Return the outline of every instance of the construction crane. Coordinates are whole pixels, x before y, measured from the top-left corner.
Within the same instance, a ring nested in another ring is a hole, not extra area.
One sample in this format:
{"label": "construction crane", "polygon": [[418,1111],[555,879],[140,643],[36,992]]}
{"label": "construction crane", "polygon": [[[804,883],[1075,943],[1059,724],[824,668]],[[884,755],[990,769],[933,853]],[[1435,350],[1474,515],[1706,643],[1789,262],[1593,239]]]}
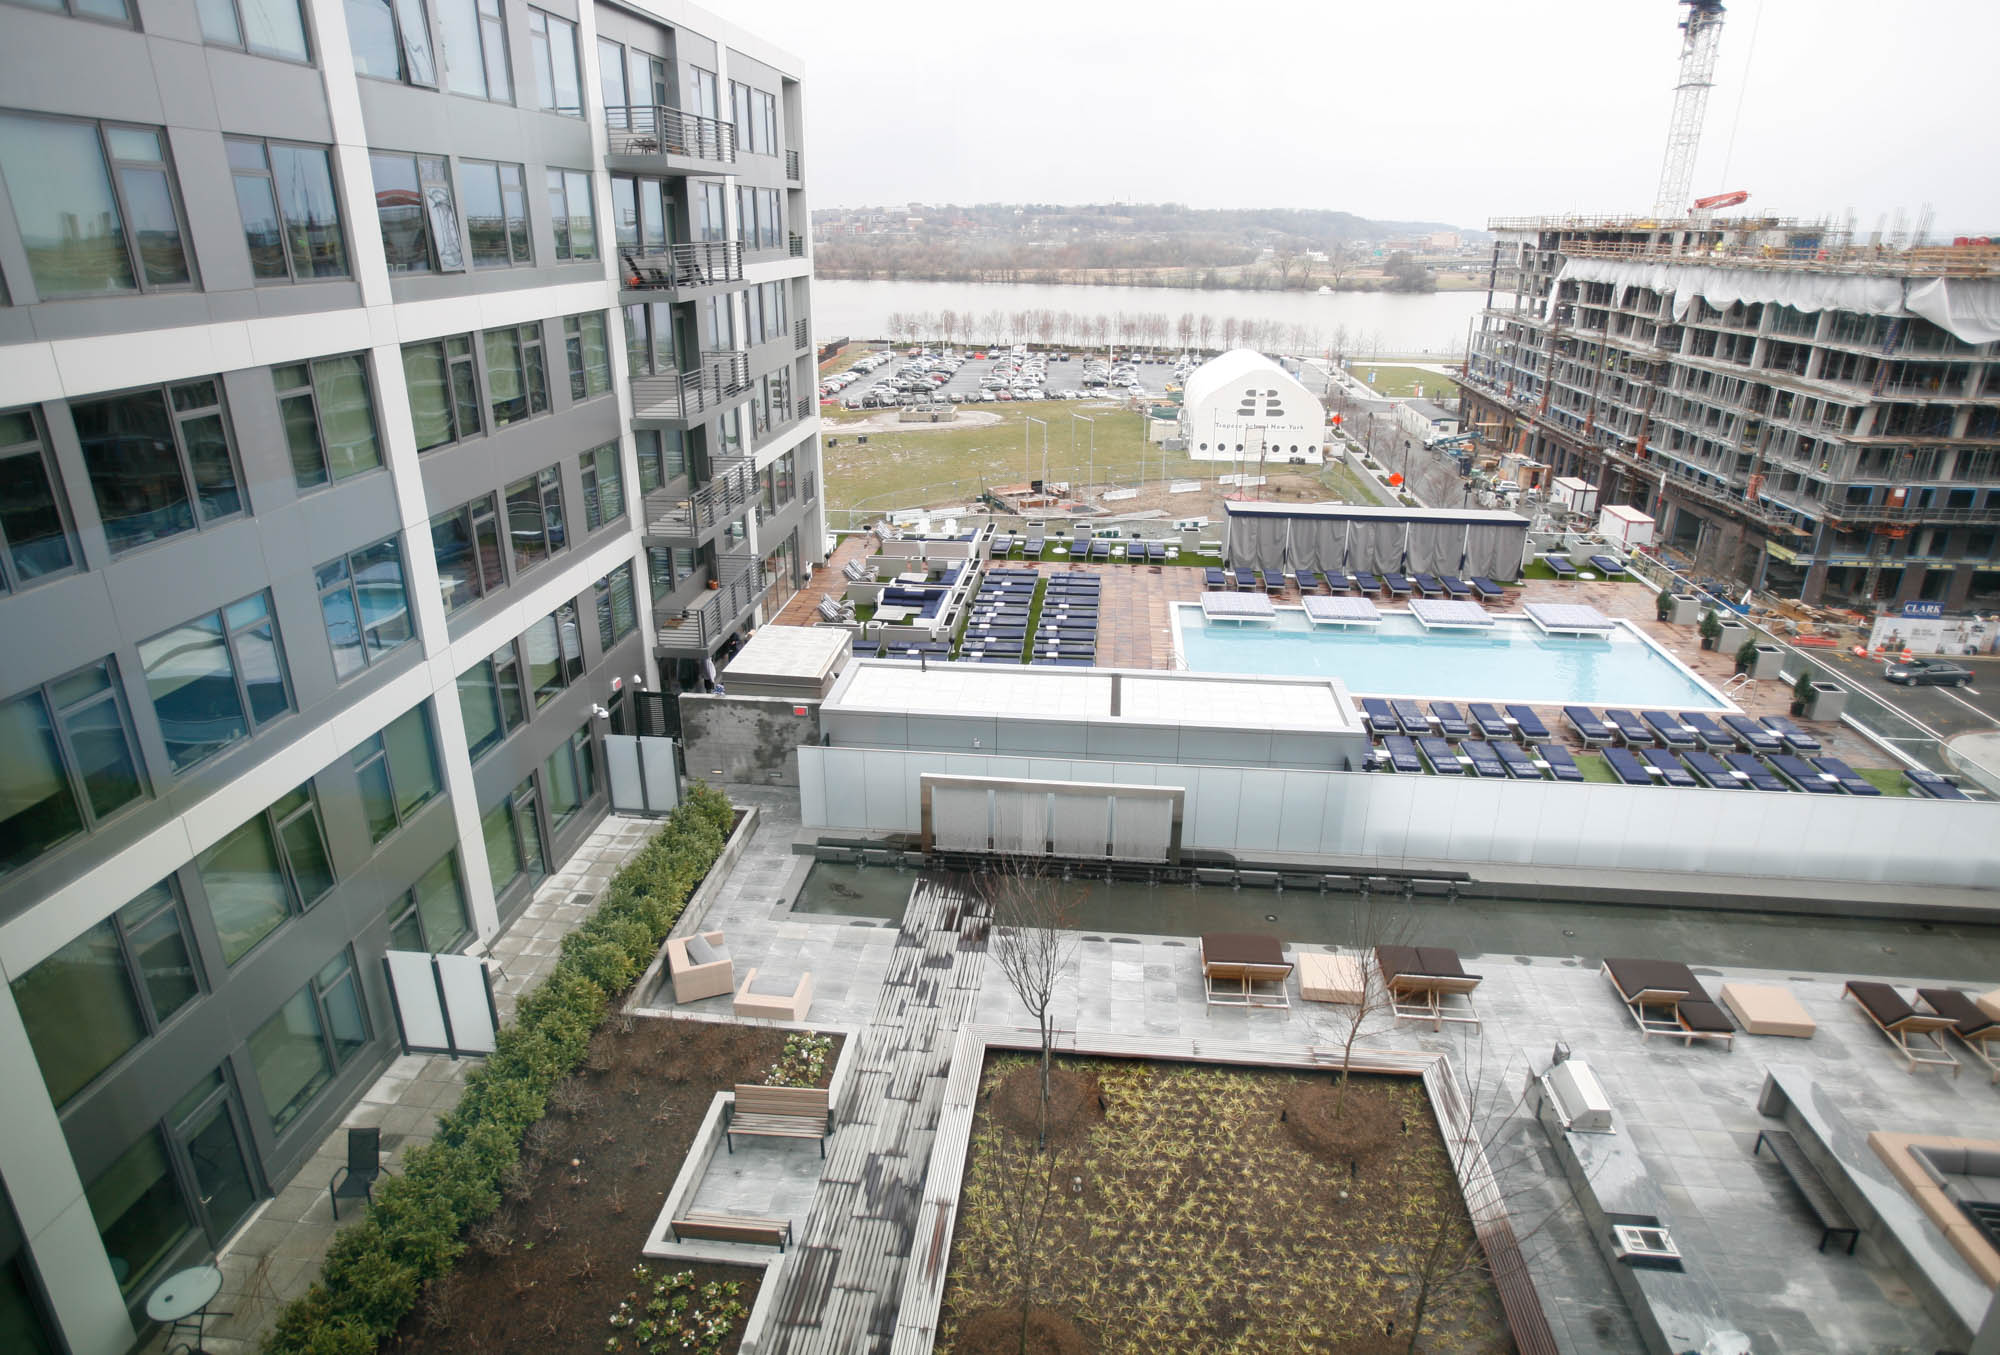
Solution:
{"label": "construction crane", "polygon": [[1679,77],[1654,212],[1658,217],[1679,217],[1686,212],[1709,93],[1718,56],[1720,32],[1725,18],[1722,0],[1679,0],[1688,12],[1680,27],[1683,37]]}

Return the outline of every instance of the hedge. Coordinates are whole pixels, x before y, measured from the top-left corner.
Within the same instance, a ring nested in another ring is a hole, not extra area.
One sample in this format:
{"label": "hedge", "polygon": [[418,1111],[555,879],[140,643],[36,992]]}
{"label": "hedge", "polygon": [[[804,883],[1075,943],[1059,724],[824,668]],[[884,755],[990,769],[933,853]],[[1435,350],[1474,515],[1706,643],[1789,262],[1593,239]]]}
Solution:
{"label": "hedge", "polygon": [[563,940],[559,960],[540,985],[518,1004],[513,1023],[497,1034],[495,1052],[469,1074],[457,1106],[440,1118],[435,1139],[405,1153],[400,1174],[378,1183],[369,1217],[337,1234],[311,1290],[284,1308],[262,1346],[267,1355],[362,1355],[375,1351],[413,1307],[424,1284],[448,1272],[463,1249],[466,1230],[496,1210],[505,1173],[517,1162],[524,1132],[542,1116],[547,1095],[581,1062],[590,1039],[607,1014],[607,999],[627,988],[642,972],[723,848],[734,814],[723,794],[697,783],[655,836],[613,879],[596,913]]}

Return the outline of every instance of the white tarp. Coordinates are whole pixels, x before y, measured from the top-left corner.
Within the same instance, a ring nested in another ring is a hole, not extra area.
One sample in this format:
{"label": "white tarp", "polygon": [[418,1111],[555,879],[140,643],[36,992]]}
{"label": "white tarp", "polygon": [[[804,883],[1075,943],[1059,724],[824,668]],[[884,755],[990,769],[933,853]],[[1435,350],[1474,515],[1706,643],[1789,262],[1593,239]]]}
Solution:
{"label": "white tarp", "polygon": [[1917,315],[1930,320],[1966,343],[1980,344],[2000,339],[2000,283],[1990,279],[1936,278],[1915,281],[1895,277],[1570,257],[1557,279],[1639,286],[1674,295],[1674,318],[1683,321],[1696,296],[1723,311],[1736,304],[1783,304],[1805,312],[1836,309],[1883,316]]}

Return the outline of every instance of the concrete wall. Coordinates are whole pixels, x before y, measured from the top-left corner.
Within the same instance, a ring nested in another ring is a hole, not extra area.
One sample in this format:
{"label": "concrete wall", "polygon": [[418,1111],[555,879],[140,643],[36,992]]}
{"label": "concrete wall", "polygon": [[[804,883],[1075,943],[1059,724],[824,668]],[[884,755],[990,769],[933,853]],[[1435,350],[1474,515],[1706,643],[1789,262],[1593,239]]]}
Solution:
{"label": "concrete wall", "polygon": [[799,785],[798,745],[818,743],[820,702],[770,698],[682,694],[680,704],[687,773],[691,776],[731,783]]}

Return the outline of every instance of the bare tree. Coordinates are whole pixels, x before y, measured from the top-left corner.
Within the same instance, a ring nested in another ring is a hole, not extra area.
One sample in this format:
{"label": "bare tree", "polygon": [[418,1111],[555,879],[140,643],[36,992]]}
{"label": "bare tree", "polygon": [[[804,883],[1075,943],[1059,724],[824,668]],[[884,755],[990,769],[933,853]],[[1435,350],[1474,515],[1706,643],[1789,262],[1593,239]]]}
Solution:
{"label": "bare tree", "polygon": [[1018,1352],[1027,1353],[1031,1312],[1046,1289],[1046,1273],[1050,1263],[1049,1246],[1060,1210],[1057,1205],[1068,1179],[1081,1167],[1074,1157],[1042,1148],[1032,1151],[997,1137],[981,1152],[990,1151],[997,1197],[1005,1204],[999,1212],[1003,1270],[1010,1278],[1021,1307]]}
{"label": "bare tree", "polygon": [[1184,311],[1180,316],[1177,322],[1176,332],[1180,346],[1184,351],[1191,346],[1195,330],[1195,321],[1193,313]]}
{"label": "bare tree", "polygon": [[1198,334],[1199,344],[1202,350],[1208,350],[1211,346],[1211,340],[1214,329],[1214,321],[1211,315],[1204,313],[1198,319]]}
{"label": "bare tree", "polygon": [[993,919],[989,954],[997,962],[1013,990],[1037,1022],[1040,1044],[1038,1146],[1046,1148],[1054,1029],[1051,1011],[1058,985],[1074,957],[1077,942],[1074,903],[1059,881],[1043,874],[1027,862],[1007,858],[983,879]]}
{"label": "bare tree", "polygon": [[1315,1028],[1325,1030],[1341,1053],[1331,1117],[1337,1125],[1345,1107],[1353,1052],[1363,1035],[1393,1028],[1395,1000],[1385,981],[1372,962],[1376,946],[1409,945],[1414,929],[1415,917],[1401,896],[1372,891],[1359,897],[1351,915],[1349,943],[1341,952],[1359,966],[1358,1002],[1329,1004],[1323,1014],[1316,1003],[1310,1021]]}

